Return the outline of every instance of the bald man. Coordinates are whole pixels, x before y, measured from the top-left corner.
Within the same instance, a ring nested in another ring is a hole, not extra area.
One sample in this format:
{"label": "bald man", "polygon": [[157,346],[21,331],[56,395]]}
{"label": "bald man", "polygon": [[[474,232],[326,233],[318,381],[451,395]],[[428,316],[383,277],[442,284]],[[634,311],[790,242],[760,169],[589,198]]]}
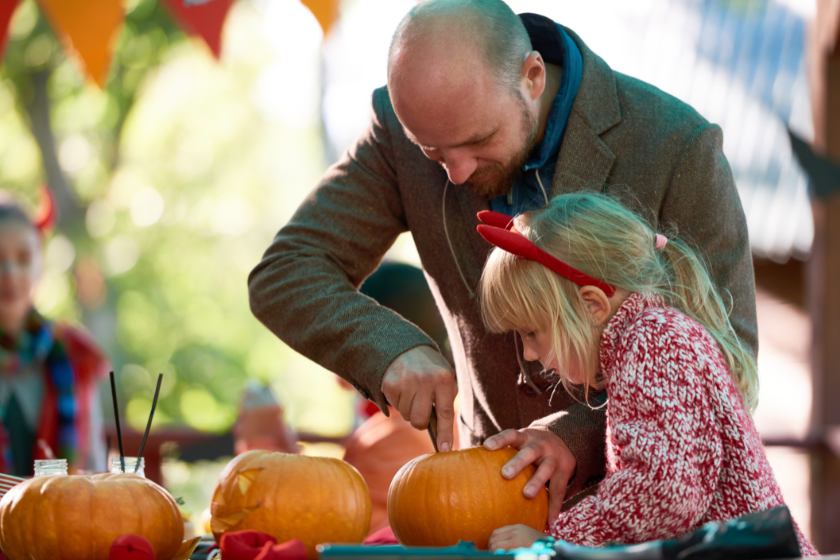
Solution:
{"label": "bald man", "polygon": [[[603,395],[583,405],[566,393],[538,363],[525,363],[517,336],[488,334],[483,325],[474,293],[490,246],[476,233],[476,213],[489,208],[512,215],[542,206],[553,195],[582,190],[610,192],[662,231],[676,230],[704,253],[719,287],[731,294],[733,325],[745,344],[756,350],[754,280],[745,220],[728,163],[722,153],[722,132],[683,103],[645,83],[614,72],[575,33],[539,15],[517,16],[500,0],[431,0],[419,3],[398,26],[388,56],[388,86],[374,91],[371,125],[324,178],[278,235],[248,280],[253,313],[291,347],[345,378],[386,413],[389,402],[418,430],[427,427],[432,401],[438,413],[438,447],[446,451],[452,444],[456,387],[460,394],[458,425],[462,445],[513,446],[521,450],[502,470],[510,478],[531,462],[539,468],[523,491],[529,498],[550,481],[550,516],[557,516],[564,498],[598,482],[605,467]],[[400,233],[411,231],[429,283],[446,325],[454,359],[454,372],[426,333],[356,291]]]}

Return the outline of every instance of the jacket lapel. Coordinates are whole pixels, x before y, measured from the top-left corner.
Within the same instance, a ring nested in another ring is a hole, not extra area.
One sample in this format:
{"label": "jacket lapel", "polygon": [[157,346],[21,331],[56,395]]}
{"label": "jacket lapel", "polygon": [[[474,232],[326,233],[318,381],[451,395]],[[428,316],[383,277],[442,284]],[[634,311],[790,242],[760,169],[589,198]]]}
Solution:
{"label": "jacket lapel", "polygon": [[583,190],[599,191],[605,186],[616,157],[599,136],[619,123],[621,118],[614,74],[607,64],[590,50],[574,32],[564,27],[565,32],[574,40],[581,52],[583,60],[583,72],[580,86],[571,110],[552,183],[551,196]]}
{"label": "jacket lapel", "polygon": [[489,209],[489,199],[476,195],[465,185],[456,185],[449,183],[445,201],[446,223],[451,242],[456,251],[463,247],[469,249],[458,254],[459,263],[466,279],[473,291],[477,288],[481,273],[488,255],[492,246],[476,232],[476,227],[479,223],[477,216],[478,212]]}

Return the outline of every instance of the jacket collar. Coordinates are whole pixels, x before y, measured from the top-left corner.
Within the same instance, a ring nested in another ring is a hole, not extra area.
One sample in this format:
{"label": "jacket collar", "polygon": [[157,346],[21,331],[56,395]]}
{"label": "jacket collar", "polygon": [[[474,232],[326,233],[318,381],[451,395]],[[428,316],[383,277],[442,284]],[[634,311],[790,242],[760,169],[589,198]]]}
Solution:
{"label": "jacket collar", "polygon": [[[581,83],[572,108],[559,154],[551,188],[551,197],[564,193],[588,190],[600,191],[606,182],[615,160],[615,155],[599,136],[620,122],[621,116],[614,74],[607,64],[586,46],[577,34],[564,26],[564,31],[574,40],[581,52],[583,63]],[[465,263],[465,283],[473,286],[477,285],[489,246],[474,230],[479,221],[475,216],[480,211],[489,209],[489,200],[473,193],[466,187],[451,188],[450,196],[456,200],[457,207],[447,208],[448,235],[457,247],[470,246],[476,258],[461,256],[473,262]],[[551,63],[562,61],[562,39],[554,21],[542,15],[526,13],[520,15],[534,47]],[[448,203],[444,197],[444,207]]]}
{"label": "jacket collar", "polygon": [[580,49],[583,60],[583,67],[581,83],[572,108],[559,154],[551,189],[551,196],[583,190],[600,191],[604,186],[615,162],[616,156],[600,136],[621,122],[621,116],[615,74],[602,59],[589,49],[576,33],[564,27],[565,31]]}

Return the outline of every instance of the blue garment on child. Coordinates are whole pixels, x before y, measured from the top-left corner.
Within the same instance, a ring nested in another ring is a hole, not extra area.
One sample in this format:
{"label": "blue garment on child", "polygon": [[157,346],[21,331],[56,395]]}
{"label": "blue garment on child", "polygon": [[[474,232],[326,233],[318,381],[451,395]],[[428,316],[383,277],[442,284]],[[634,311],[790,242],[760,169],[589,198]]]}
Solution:
{"label": "blue garment on child", "polygon": [[[56,339],[54,325],[33,310],[28,317],[23,332],[14,339],[0,332],[0,368],[5,376],[13,376],[23,368],[37,368],[45,372],[44,381],[51,386],[56,396],[56,403],[44,403],[48,406],[56,406],[58,422],[57,431],[57,449],[52,450],[58,457],[73,461],[79,441],[76,423],[77,405],[74,394],[75,376],[64,345]],[[34,432],[26,425],[18,398],[12,395],[0,409],[0,452],[5,472],[18,475],[31,475],[36,444],[37,426]]]}

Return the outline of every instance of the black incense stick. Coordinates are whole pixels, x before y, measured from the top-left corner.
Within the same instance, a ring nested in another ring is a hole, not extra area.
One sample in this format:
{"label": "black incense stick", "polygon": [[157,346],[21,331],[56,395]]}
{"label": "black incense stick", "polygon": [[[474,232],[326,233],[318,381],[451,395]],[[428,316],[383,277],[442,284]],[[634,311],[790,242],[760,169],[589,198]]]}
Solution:
{"label": "black incense stick", "polygon": [[116,425],[118,443],[120,455],[121,467],[122,472],[125,473],[125,458],[120,426],[120,418],[117,397],[114,372],[110,371],[110,380],[113,400],[114,414]]}
{"label": "black incense stick", "polygon": [[149,434],[158,398],[162,380],[163,374],[159,374],[159,375],[150,414],[146,429],[142,440],[136,463],[134,473],[138,471],[147,438]]}

